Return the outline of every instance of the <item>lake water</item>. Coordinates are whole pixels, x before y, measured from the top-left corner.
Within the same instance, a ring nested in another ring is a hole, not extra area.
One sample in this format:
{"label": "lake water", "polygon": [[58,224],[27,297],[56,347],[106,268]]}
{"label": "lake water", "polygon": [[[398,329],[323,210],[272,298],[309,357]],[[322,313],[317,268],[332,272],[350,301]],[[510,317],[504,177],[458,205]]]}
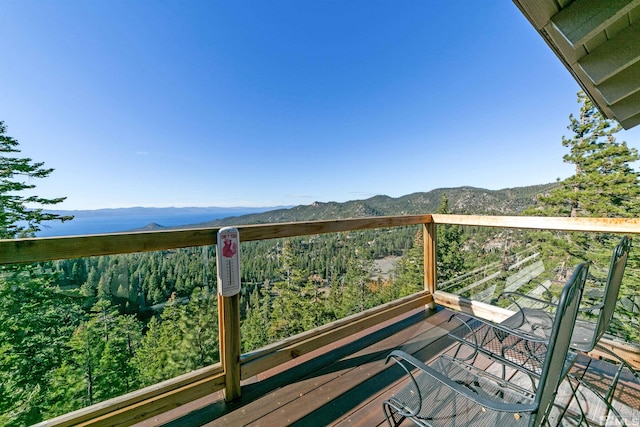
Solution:
{"label": "lake water", "polygon": [[243,215],[256,212],[256,210],[249,211],[196,213],[192,212],[164,214],[109,215],[95,215],[85,216],[79,213],[73,220],[62,223],[58,221],[52,221],[44,223],[43,230],[37,233],[37,237],[44,237],[63,236],[106,233],[128,231],[144,227],[153,222],[163,226],[177,226],[201,223],[217,219]]}

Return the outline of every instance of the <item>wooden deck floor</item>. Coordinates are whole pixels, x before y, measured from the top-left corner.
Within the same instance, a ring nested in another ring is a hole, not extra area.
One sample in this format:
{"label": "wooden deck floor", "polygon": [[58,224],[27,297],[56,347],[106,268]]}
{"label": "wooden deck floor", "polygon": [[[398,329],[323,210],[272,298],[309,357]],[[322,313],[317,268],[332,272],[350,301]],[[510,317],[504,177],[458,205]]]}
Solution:
{"label": "wooden deck floor", "polygon": [[[443,352],[450,351],[453,343],[445,334],[453,325],[448,322],[451,312],[443,309],[433,310],[420,309],[301,357],[243,383],[242,398],[226,404],[220,394],[216,393],[141,423],[137,427],[162,426],[264,426],[272,427],[289,425],[300,426],[381,426],[386,424],[381,407],[383,401],[404,386],[403,370],[393,364],[385,365],[385,358],[392,349],[400,348],[426,362]],[[629,426],[640,426],[640,385],[629,375],[625,375],[617,388],[616,407]],[[599,389],[610,382],[612,370],[610,364],[583,357],[575,364],[574,373]],[[603,416],[602,407],[588,389],[580,387],[578,394],[594,425],[617,425]],[[569,384],[563,384],[557,401],[561,405],[556,409],[558,415],[571,394]],[[577,425],[568,414],[562,422],[567,425]],[[576,411],[576,400],[567,403],[571,413]],[[491,362],[486,360],[486,368],[491,370]]]}

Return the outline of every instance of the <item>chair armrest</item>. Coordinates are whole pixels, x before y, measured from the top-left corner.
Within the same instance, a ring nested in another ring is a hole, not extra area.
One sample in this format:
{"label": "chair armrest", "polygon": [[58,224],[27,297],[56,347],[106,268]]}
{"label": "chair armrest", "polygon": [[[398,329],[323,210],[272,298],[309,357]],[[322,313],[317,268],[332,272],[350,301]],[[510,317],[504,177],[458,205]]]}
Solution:
{"label": "chair armrest", "polygon": [[596,305],[590,306],[580,307],[578,311],[581,312],[585,312],[598,311],[603,309],[604,308],[604,304],[601,303]]}
{"label": "chair armrest", "polygon": [[521,318],[519,325],[511,325],[511,327],[519,327],[525,324],[526,320],[527,321],[524,308],[518,300],[525,299],[542,305],[546,307],[535,309],[538,310],[544,310],[544,308],[551,307],[557,308],[557,303],[540,299],[529,295],[515,292],[508,291],[502,293],[498,298],[506,298],[510,299],[513,304],[517,307]]}
{"label": "chair armrest", "polygon": [[521,298],[530,300],[539,303],[548,307],[557,307],[557,303],[550,301],[545,300],[538,298],[525,294],[518,293],[518,292],[507,291],[500,294],[499,298],[508,298],[512,300],[514,304],[516,304],[520,309],[520,306],[516,300],[516,298]]}
{"label": "chair armrest", "polygon": [[544,284],[544,283],[548,282],[551,284],[555,283],[561,285],[565,284],[564,283],[560,281],[554,280],[546,280],[543,282],[534,278],[528,281],[527,284],[535,284],[536,287],[540,287],[544,289],[544,290],[543,294],[548,296],[548,301],[552,303],[553,297],[553,295],[550,290],[549,287]]}
{"label": "chair armrest", "polygon": [[558,304],[553,302],[553,296],[549,288],[539,281],[535,280],[531,280],[527,283],[534,283],[538,287],[542,287],[544,290],[543,294],[548,296],[548,300],[544,299],[537,298],[524,294],[512,291],[504,291],[498,296],[498,300],[499,299],[504,297],[512,299],[513,302],[520,307],[517,303],[515,297],[524,298],[528,299],[544,304],[548,306],[552,306],[556,307]]}
{"label": "chair armrest", "polygon": [[456,382],[410,355],[400,350],[394,350],[386,357],[386,363],[391,359],[403,366],[407,372],[417,368],[423,373],[431,377],[460,395],[470,400],[483,407],[502,412],[514,413],[525,412],[532,412],[537,409],[537,405],[533,404],[511,403],[507,403],[493,400],[479,395],[463,385]]}
{"label": "chair armrest", "polygon": [[[449,321],[455,317],[465,328],[474,334],[474,329],[469,324],[469,321],[474,321],[478,322],[479,324],[483,324],[492,329],[495,335],[502,336],[512,336],[516,339],[522,339],[533,343],[548,344],[548,337],[545,336],[535,335],[519,329],[514,328],[513,326],[496,323],[475,316],[467,313],[462,314],[471,320],[465,321],[456,313],[449,317]],[[454,332],[450,330],[449,335],[455,336]]]}

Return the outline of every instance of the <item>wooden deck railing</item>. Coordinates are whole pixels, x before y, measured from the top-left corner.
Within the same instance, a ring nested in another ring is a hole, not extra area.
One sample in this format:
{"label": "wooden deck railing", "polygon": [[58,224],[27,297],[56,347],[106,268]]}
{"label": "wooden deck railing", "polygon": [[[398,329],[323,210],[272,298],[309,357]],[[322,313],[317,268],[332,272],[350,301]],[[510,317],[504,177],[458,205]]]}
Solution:
{"label": "wooden deck railing", "polygon": [[[240,381],[306,353],[385,321],[416,307],[438,304],[460,310],[468,310],[488,318],[496,318],[510,314],[491,305],[470,301],[448,293],[436,290],[436,228],[438,224],[450,224],[507,228],[640,234],[640,219],[549,218],[540,217],[475,216],[434,214],[369,218],[259,225],[238,226],[241,241],[247,241],[414,225],[422,225],[424,232],[424,290],[420,292],[281,341],[247,354],[239,355],[239,316],[232,315],[236,310],[228,301],[220,300],[220,346],[223,362],[191,372],[146,388],[52,419],[41,424],[51,426],[84,425],[99,423],[129,425],[184,404],[219,390],[225,390],[229,398],[240,392]],[[211,245],[215,244],[218,228],[171,230],[67,237],[0,240],[0,264],[23,263]],[[634,346],[625,349],[630,360],[640,363],[640,357]]]}

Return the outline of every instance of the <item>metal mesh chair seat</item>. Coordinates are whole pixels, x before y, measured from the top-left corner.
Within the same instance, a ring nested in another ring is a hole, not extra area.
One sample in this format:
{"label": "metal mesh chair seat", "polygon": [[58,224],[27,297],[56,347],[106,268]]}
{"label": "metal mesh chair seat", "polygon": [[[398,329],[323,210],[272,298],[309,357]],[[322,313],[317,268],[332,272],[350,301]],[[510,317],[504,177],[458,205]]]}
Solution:
{"label": "metal mesh chair seat", "polygon": [[548,339],[551,331],[555,312],[547,311],[535,308],[521,307],[518,313],[502,322],[500,323],[503,327],[534,335],[538,337]]}
{"label": "metal mesh chair seat", "polygon": [[547,349],[548,337],[539,337],[523,334],[515,334],[497,325],[481,321],[475,318],[471,318],[460,327],[450,331],[449,336],[462,343],[468,344],[474,351],[468,358],[475,356],[475,352],[479,351],[498,359],[504,363],[518,367],[533,375],[539,376]]}
{"label": "metal mesh chair seat", "polygon": [[[500,325],[507,328],[511,328],[547,339],[550,335],[552,326],[554,313],[548,312],[533,308],[523,307],[521,310],[527,320],[527,324],[522,325],[518,318],[520,316],[514,316],[504,321]],[[597,343],[593,343],[596,332],[596,326],[594,322],[577,318],[572,334],[570,347],[575,350],[586,352],[592,351]]]}
{"label": "metal mesh chair seat", "polygon": [[[451,425],[485,427],[510,426],[527,426],[533,409],[534,395],[527,391],[504,381],[499,378],[457,360],[444,356],[438,358],[431,366],[426,366],[414,359],[408,358],[400,352],[394,352],[389,356],[402,361],[410,369],[418,367],[418,373],[413,381],[388,401],[396,411],[398,418],[402,418],[404,414],[411,414],[412,408],[420,407],[419,412],[411,417],[412,421],[422,426],[453,426]],[[456,389],[443,386],[437,374],[444,376],[457,387],[463,387],[481,401],[485,399],[505,404],[503,409],[509,409],[507,412],[479,404],[467,395],[459,393]],[[430,370],[432,376],[424,372]]]}
{"label": "metal mesh chair seat", "polygon": [[[520,331],[515,332],[504,326],[481,321],[475,318],[471,318],[460,327],[449,332],[449,336],[473,349],[472,353],[464,359],[470,359],[475,357],[476,352],[480,352],[504,364],[536,377],[540,376],[548,349],[550,330],[534,330],[531,334]],[[575,352],[569,352],[564,367],[568,370],[576,356]]]}

